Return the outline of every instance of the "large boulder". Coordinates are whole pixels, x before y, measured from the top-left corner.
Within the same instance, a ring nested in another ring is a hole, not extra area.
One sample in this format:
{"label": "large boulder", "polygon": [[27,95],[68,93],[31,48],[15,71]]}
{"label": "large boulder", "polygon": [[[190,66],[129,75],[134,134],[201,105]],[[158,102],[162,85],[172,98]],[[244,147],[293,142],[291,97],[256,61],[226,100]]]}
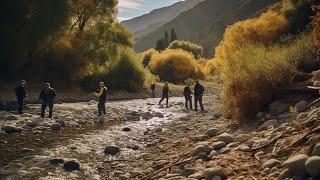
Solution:
{"label": "large boulder", "polygon": [[291,174],[296,175],[294,176],[299,176],[304,177],[308,174],[307,173],[305,166],[305,163],[308,158],[308,156],[304,154],[299,154],[290,158],[284,162],[284,166],[288,168]]}
{"label": "large boulder", "polygon": [[80,165],[77,161],[73,160],[71,160],[64,163],[64,168],[66,171],[70,171],[79,170],[80,169]]}
{"label": "large boulder", "polygon": [[191,154],[194,156],[198,155],[202,153],[208,154],[210,153],[212,149],[209,145],[204,143],[205,144],[201,144],[195,147],[193,150]]}
{"label": "large boulder", "polygon": [[53,158],[55,159],[50,159],[49,162],[51,165],[56,165],[64,163],[64,160],[60,158]]}
{"label": "large boulder", "polygon": [[270,127],[274,127],[279,125],[279,122],[275,119],[271,120],[269,120],[265,122],[261,125],[259,126],[259,130],[265,130],[269,128]]}
{"label": "large boulder", "polygon": [[320,156],[320,143],[319,143],[317,144],[316,144],[313,150],[312,155],[315,156]]}
{"label": "large boulder", "polygon": [[203,171],[203,176],[207,179],[212,179],[216,176],[221,177],[221,179],[225,179],[226,177],[226,175],[224,169],[220,167],[217,167],[213,168],[208,168]]}
{"label": "large boulder", "polygon": [[110,145],[111,146],[107,146],[104,150],[104,153],[108,155],[115,155],[119,153],[120,152],[120,148],[116,146]]}
{"label": "large boulder", "polygon": [[308,104],[308,102],[304,100],[300,101],[299,102],[295,104],[295,109],[299,112],[301,112],[307,108]]}
{"label": "large boulder", "polygon": [[214,142],[212,145],[212,149],[215,150],[219,150],[226,146],[226,143],[222,141],[216,141],[218,142]]}
{"label": "large boulder", "polygon": [[6,119],[9,120],[17,120],[18,118],[14,115],[8,115]]}
{"label": "large boulder", "polygon": [[13,126],[7,125],[5,127],[4,125],[1,129],[7,133],[9,134],[17,132],[21,132],[19,128]]}
{"label": "large boulder", "polygon": [[26,123],[26,127],[27,126],[31,128],[33,128],[39,125],[38,124],[36,121],[27,121]]}
{"label": "large boulder", "polygon": [[280,161],[276,159],[270,159],[264,163],[263,162],[263,166],[262,164],[263,168],[270,168],[270,169],[274,167],[276,167],[280,165],[281,165],[281,161]]}
{"label": "large boulder", "polygon": [[276,114],[281,113],[288,112],[290,107],[290,103],[289,103],[285,101],[278,100],[273,102],[269,105],[269,112],[272,114]]}
{"label": "large boulder", "polygon": [[224,143],[228,144],[234,141],[233,136],[231,134],[227,133],[223,133],[218,136],[217,137],[218,140],[221,141],[226,142]]}
{"label": "large boulder", "polygon": [[61,130],[61,124],[57,123],[53,123],[55,124],[52,124],[50,128],[51,128],[52,131],[57,131]]}
{"label": "large boulder", "polygon": [[309,157],[305,163],[305,167],[309,175],[312,175],[310,176],[320,178],[320,156],[311,156],[313,157]]}
{"label": "large boulder", "polygon": [[213,137],[217,135],[218,135],[218,134],[220,130],[216,128],[211,128],[206,131],[206,135],[210,136],[208,137]]}

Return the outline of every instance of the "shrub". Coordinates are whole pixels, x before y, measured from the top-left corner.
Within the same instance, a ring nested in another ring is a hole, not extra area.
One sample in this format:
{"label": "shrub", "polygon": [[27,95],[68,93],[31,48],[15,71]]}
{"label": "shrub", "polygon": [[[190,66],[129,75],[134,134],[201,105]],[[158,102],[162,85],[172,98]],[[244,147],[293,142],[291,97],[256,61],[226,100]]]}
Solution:
{"label": "shrub", "polygon": [[169,44],[168,49],[180,49],[184,50],[188,52],[191,52],[195,57],[197,59],[201,57],[203,53],[203,48],[201,46],[188,41],[180,41],[176,40]]}
{"label": "shrub", "polygon": [[206,75],[212,75],[218,70],[220,66],[220,62],[216,59],[211,59],[213,60],[209,60],[206,64],[205,67],[205,71]]}
{"label": "shrub", "polygon": [[152,48],[152,49],[147,50],[141,54],[141,56],[143,67],[147,67],[149,63],[150,62],[153,55],[158,53],[158,51]]}
{"label": "shrub", "polygon": [[119,59],[112,63],[110,67],[107,72],[108,73],[103,74],[99,73],[88,76],[83,79],[81,85],[86,89],[92,90],[98,86],[98,82],[103,81],[107,83],[108,88],[112,89],[132,91],[136,91],[140,89],[144,86],[145,78],[145,72],[142,66],[139,62],[137,57],[135,53],[132,49],[122,49]]}
{"label": "shrub", "polygon": [[180,49],[179,50],[167,49],[161,53],[153,56],[151,62],[149,63],[149,67],[152,73],[158,75],[159,75],[160,79],[164,81],[168,81],[174,83],[181,83],[185,80],[189,78],[198,79],[202,79],[206,78],[201,68],[197,63],[192,54]]}
{"label": "shrub", "polygon": [[255,117],[256,113],[263,110],[267,104],[271,102],[273,96],[276,92],[276,88],[286,86],[290,84],[290,79],[300,68],[309,66],[316,63],[315,53],[310,34],[302,34],[295,38],[287,38],[276,44],[269,46],[265,46],[258,43],[255,44],[251,42],[243,44],[243,48],[239,49],[233,53],[231,57],[222,63],[224,83],[225,82],[222,99],[223,99],[223,110],[226,115],[236,118],[244,119],[244,117],[251,118]]}

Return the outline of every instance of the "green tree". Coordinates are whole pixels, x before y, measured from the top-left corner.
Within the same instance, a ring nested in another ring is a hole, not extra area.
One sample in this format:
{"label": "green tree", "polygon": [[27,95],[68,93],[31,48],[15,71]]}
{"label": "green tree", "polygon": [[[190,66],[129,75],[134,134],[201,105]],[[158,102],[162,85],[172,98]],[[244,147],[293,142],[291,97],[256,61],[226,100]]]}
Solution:
{"label": "green tree", "polygon": [[164,36],[163,41],[165,49],[167,46],[168,48],[169,42],[169,36],[167,31],[166,30]]}
{"label": "green tree", "polygon": [[171,29],[170,43],[176,40],[177,40],[177,36],[174,30],[175,29]]}
{"label": "green tree", "polygon": [[156,50],[160,52],[164,50],[166,48],[164,42],[164,41],[165,40],[161,39],[157,41],[156,46]]}
{"label": "green tree", "polygon": [[67,0],[69,4],[70,8],[70,12],[72,13],[74,19],[71,28],[77,27],[78,32],[83,32],[86,26],[86,25],[95,23],[102,20],[105,22],[109,22],[115,20],[116,8],[118,1],[116,0]]}

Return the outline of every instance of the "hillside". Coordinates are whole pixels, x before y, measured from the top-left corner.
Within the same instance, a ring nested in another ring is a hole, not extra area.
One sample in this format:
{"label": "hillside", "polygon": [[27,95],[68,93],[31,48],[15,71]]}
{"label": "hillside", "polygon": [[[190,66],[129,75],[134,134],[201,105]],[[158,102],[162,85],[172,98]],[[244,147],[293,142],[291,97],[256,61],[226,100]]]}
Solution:
{"label": "hillside", "polygon": [[138,37],[145,34],[149,33],[165,24],[175,18],[179,14],[192,8],[199,3],[205,1],[203,0],[188,0],[184,1],[181,1],[174,4],[170,6],[157,9],[154,10],[147,14],[128,20],[122,22],[122,24],[126,26],[128,28],[134,33],[134,37]]}
{"label": "hillside", "polygon": [[280,1],[278,0],[263,0],[259,1],[251,0],[231,0],[227,1],[221,0],[207,0],[201,3],[200,3],[191,9],[182,13],[168,23],[162,26],[154,31],[143,36],[135,39],[135,49],[139,52],[155,47],[156,41],[162,37],[165,31],[170,31],[173,27],[180,40],[187,40],[201,44],[204,48],[204,52],[206,56],[213,56],[213,47],[217,45],[221,40],[226,27],[236,22],[259,14],[266,9],[269,5]]}

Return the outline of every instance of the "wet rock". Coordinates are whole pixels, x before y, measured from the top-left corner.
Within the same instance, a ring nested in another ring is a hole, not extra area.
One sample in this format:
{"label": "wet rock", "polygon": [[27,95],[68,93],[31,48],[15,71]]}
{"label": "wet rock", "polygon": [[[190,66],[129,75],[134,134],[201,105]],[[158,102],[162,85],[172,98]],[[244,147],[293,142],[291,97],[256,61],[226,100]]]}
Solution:
{"label": "wet rock", "polygon": [[73,160],[71,160],[64,163],[64,168],[66,171],[70,171],[79,170],[80,169],[80,165],[77,161]]}
{"label": "wet rock", "polygon": [[221,141],[226,142],[224,143],[228,144],[234,141],[233,136],[231,134],[227,133],[223,133],[218,136],[217,137],[218,140]]}
{"label": "wet rock", "polygon": [[276,167],[272,167],[271,169],[271,173],[274,173],[278,171],[279,169]]}
{"label": "wet rock", "polygon": [[61,130],[61,125],[59,123],[55,123],[53,124],[52,124],[50,128],[51,128],[52,131],[57,131]]}
{"label": "wet rock", "polygon": [[222,141],[216,141],[218,142],[214,142],[212,145],[212,149],[215,150],[219,150],[227,145],[226,144],[226,143]]}
{"label": "wet rock", "polygon": [[130,148],[133,150],[139,150],[139,146],[138,145],[134,145]]}
{"label": "wet rock", "polygon": [[65,121],[60,119],[58,120],[54,121],[62,126],[60,127],[65,127],[66,125]]}
{"label": "wet rock", "polygon": [[115,155],[119,153],[120,152],[120,148],[116,146],[110,145],[111,146],[107,146],[104,150],[104,153],[108,155]]}
{"label": "wet rock", "polygon": [[14,115],[8,115],[6,119],[7,120],[18,120],[18,118]]}
{"label": "wet rock", "polygon": [[188,176],[188,178],[201,179],[205,178],[204,177],[203,171],[200,171],[196,172]]}
{"label": "wet rock", "polygon": [[202,141],[204,141],[208,139],[208,136],[206,135],[198,135],[194,136],[192,136],[191,135],[190,140],[197,142]]}
{"label": "wet rock", "polygon": [[206,131],[206,135],[210,136],[208,137],[213,137],[217,135],[218,135],[218,134],[220,130],[216,128],[211,128]]}
{"label": "wet rock", "polygon": [[140,121],[140,117],[138,116],[128,116],[127,119],[129,121]]}
{"label": "wet rock", "polygon": [[126,127],[121,130],[125,132],[130,132],[132,130],[128,127]]}
{"label": "wet rock", "polygon": [[53,158],[55,159],[50,159],[49,162],[51,165],[56,165],[65,163],[64,162],[64,160],[59,158]]}
{"label": "wet rock", "polygon": [[279,176],[279,180],[284,180],[291,177],[292,176],[289,170],[287,169],[286,169],[282,171]]}
{"label": "wet rock", "polygon": [[231,142],[233,143],[230,143],[225,147],[230,148],[235,148],[239,146],[239,143],[235,142]]}
{"label": "wet rock", "polygon": [[281,161],[280,161],[276,159],[271,159],[267,160],[267,161],[263,163],[262,167],[265,168],[270,168],[270,169],[274,167],[276,167],[280,165],[281,165]]}
{"label": "wet rock", "polygon": [[226,177],[226,175],[224,169],[219,167],[215,167],[217,168],[209,168],[204,170],[203,173],[204,178],[209,179],[211,179],[216,176],[221,177],[223,179],[227,178]]}
{"label": "wet rock", "polygon": [[308,105],[308,102],[304,100],[300,101],[299,102],[295,104],[295,108],[296,108],[298,112],[300,112],[306,109]]}
{"label": "wet rock", "polygon": [[217,151],[213,150],[212,150],[209,155],[211,158],[218,155]]}
{"label": "wet rock", "polygon": [[127,175],[119,175],[119,180],[126,180],[130,179],[130,175],[126,174]]}
{"label": "wet rock", "polygon": [[30,148],[22,148],[22,153],[30,153],[35,152],[35,150]]}
{"label": "wet rock", "polygon": [[212,148],[207,144],[201,144],[197,146],[196,146],[193,150],[191,154],[194,156],[196,156],[202,153],[210,154],[209,153],[211,152]]}
{"label": "wet rock", "polygon": [[142,119],[147,120],[154,118],[153,117],[153,115],[149,112],[142,114]]}
{"label": "wet rock", "polygon": [[16,127],[8,125],[4,126],[1,128],[1,129],[7,133],[9,134],[19,132],[23,131],[22,130],[21,128],[21,131]]}
{"label": "wet rock", "polygon": [[38,124],[36,121],[27,121],[26,124],[26,126],[33,128],[39,125]]}
{"label": "wet rock", "polygon": [[305,167],[308,173],[313,177],[319,177],[320,179],[320,156],[311,156],[313,157],[309,157],[305,163]]}
{"label": "wet rock", "polygon": [[315,156],[320,156],[320,143],[319,143],[317,144],[316,144],[313,150],[312,155]]}
{"label": "wet rock", "polygon": [[185,117],[180,117],[179,120],[184,121],[190,121],[192,119],[189,117],[183,116]]}
{"label": "wet rock", "polygon": [[308,158],[308,156],[304,154],[299,154],[295,156],[290,158],[284,162],[284,166],[288,168],[291,174],[298,176],[303,176],[303,177],[307,175],[307,172],[305,168],[305,163]]}
{"label": "wet rock", "polygon": [[159,133],[163,131],[163,129],[161,128],[156,128],[154,131],[157,133]]}

